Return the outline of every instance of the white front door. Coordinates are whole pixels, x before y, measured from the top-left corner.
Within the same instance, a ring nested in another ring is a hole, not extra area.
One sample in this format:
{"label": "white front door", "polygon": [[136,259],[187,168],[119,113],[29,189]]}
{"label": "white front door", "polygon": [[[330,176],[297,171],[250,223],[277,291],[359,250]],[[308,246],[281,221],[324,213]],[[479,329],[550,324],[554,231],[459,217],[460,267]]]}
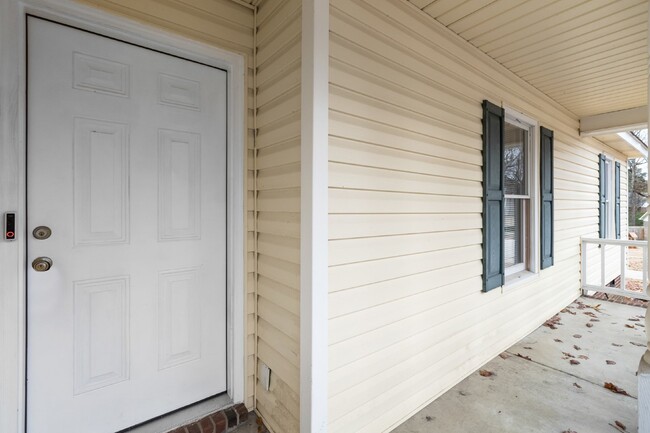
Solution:
{"label": "white front door", "polygon": [[[36,18],[28,18],[28,153],[27,157],[28,237],[28,265],[27,424],[29,433],[114,432],[226,391],[226,72],[172,56]],[[37,273],[30,264],[39,257],[51,258],[52,268]],[[45,239],[47,229],[32,233],[39,225],[51,229],[51,236]]]}

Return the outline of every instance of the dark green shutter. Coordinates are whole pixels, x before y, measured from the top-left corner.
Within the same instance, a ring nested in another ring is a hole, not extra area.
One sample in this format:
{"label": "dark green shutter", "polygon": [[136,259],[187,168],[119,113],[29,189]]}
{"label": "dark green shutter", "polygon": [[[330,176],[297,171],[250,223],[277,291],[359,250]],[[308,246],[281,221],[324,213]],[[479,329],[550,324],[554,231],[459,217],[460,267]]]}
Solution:
{"label": "dark green shutter", "polygon": [[541,249],[541,270],[553,266],[553,219],[554,215],[553,208],[553,133],[554,132],[541,126],[541,147],[540,151],[541,161],[540,166],[541,202],[540,225]]}
{"label": "dark green shutter", "polygon": [[621,167],[619,162],[615,162],[615,180],[614,178],[615,185],[615,225],[616,239],[621,239],[621,194],[620,173]]}
{"label": "dark green shutter", "polygon": [[503,157],[504,109],[485,100],[483,104],[483,291],[487,291],[504,285],[504,185],[502,165]]}
{"label": "dark green shutter", "polygon": [[606,210],[605,208],[606,204],[605,199],[606,195],[605,174],[606,167],[604,154],[600,154],[599,157],[599,238],[605,238],[606,226]]}

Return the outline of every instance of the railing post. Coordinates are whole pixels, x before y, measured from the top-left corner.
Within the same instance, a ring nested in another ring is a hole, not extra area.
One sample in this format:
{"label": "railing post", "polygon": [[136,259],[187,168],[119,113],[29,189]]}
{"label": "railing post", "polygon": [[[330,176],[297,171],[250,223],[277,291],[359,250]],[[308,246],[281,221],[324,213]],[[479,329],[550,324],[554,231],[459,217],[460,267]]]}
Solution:
{"label": "railing post", "polygon": [[600,282],[601,282],[600,286],[604,289],[606,286],[606,280],[605,282],[606,274],[606,253],[605,255],[606,244],[602,243],[600,243],[601,267],[600,266],[601,272],[601,278]]}
{"label": "railing post", "polygon": [[626,274],[625,276],[626,268],[626,252],[627,248],[624,244],[620,246],[621,256],[621,276],[620,287],[622,290],[626,290]]}
{"label": "railing post", "polygon": [[581,255],[581,290],[583,295],[585,295],[587,291],[585,289],[587,282],[587,265],[586,267],[587,259],[587,254],[586,241],[581,239],[581,251],[580,249]]}

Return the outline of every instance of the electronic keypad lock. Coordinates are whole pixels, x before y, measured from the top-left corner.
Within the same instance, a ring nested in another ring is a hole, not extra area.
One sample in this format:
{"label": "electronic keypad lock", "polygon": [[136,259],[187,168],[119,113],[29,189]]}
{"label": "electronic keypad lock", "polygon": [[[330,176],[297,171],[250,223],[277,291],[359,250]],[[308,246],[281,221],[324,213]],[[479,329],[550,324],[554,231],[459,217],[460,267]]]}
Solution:
{"label": "electronic keypad lock", "polygon": [[5,240],[10,241],[16,241],[16,212],[6,212],[4,218],[4,236]]}

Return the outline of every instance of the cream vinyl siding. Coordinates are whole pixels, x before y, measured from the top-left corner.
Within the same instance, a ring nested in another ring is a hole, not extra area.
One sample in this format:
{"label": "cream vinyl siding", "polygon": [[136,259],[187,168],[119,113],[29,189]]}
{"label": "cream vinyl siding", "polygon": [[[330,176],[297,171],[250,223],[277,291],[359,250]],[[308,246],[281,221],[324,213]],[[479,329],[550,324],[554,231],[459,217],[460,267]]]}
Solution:
{"label": "cream vinyl siding", "polygon": [[257,96],[256,140],[257,196],[257,241],[258,263],[257,292],[258,298],[257,349],[258,359],[272,369],[270,391],[266,391],[259,381],[256,387],[256,406],[268,426],[277,433],[294,433],[299,431],[299,400],[300,378],[299,368],[300,240],[300,138],[301,0],[269,0],[260,2],[257,14],[256,76]]}
{"label": "cream vinyl siding", "polygon": [[246,185],[248,193],[247,208],[247,259],[245,264],[247,272],[247,292],[246,303],[247,315],[246,368],[247,372],[245,405],[250,409],[254,408],[255,360],[255,282],[254,189],[254,166],[253,79],[254,11],[231,0],[77,0],[78,2],[91,5],[121,15],[221,48],[246,55],[248,68],[248,78],[247,83],[249,90],[246,105],[248,112],[247,124],[248,128],[247,145],[248,150],[247,167],[248,173]]}
{"label": "cream vinyl siding", "polygon": [[[598,236],[598,155],[603,151],[624,162],[626,158],[593,138],[578,138],[578,118],[410,4],[391,0],[355,1],[331,0],[330,32],[329,261],[329,432],[385,432],[391,429],[548,319],[580,294],[580,236]],[[554,131],[555,229],[554,266],[517,285],[482,293],[482,179],[481,102],[484,98],[521,112]],[[622,188],[622,210],[626,208],[626,193]]]}

